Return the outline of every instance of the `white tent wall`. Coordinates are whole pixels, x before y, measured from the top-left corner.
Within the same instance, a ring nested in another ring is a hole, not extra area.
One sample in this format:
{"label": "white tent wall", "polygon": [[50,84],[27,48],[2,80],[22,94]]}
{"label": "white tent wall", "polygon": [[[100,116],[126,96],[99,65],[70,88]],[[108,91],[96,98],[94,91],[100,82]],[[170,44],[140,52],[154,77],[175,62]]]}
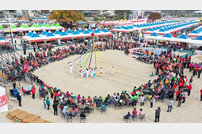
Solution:
{"label": "white tent wall", "polygon": [[5,88],[0,86],[0,113],[5,112],[3,111],[8,111],[8,101],[6,93],[6,89]]}

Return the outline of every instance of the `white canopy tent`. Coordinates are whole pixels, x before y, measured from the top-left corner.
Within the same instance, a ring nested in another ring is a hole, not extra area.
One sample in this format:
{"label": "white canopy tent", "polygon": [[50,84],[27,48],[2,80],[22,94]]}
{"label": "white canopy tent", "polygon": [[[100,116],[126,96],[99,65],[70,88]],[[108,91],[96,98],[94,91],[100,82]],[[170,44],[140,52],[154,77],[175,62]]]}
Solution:
{"label": "white canopy tent", "polygon": [[0,86],[0,113],[5,112],[3,111],[8,111],[8,101],[6,93],[6,89],[5,88]]}

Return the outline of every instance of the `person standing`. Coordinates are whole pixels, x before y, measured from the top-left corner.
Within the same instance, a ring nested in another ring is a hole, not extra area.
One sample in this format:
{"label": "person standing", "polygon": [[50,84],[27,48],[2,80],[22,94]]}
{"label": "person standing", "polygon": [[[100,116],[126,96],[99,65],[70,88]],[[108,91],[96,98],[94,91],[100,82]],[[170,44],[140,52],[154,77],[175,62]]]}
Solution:
{"label": "person standing", "polygon": [[33,51],[36,52],[36,49],[34,45],[33,46]]}
{"label": "person standing", "polygon": [[158,109],[155,110],[155,121],[153,122],[159,122],[160,120],[160,114],[161,110],[159,106]]}
{"label": "person standing", "polygon": [[35,99],[35,93],[36,89],[34,85],[31,90],[32,94],[32,98]]}
{"label": "person standing", "polygon": [[176,107],[180,107],[183,99],[182,94],[180,94],[178,102],[178,106]]}
{"label": "person standing", "polygon": [[47,110],[49,110],[50,106],[50,101],[48,96],[46,100]]}
{"label": "person standing", "polygon": [[190,96],[192,87],[192,84],[190,82],[187,86],[188,90],[187,89],[188,93],[188,96]]}
{"label": "person standing", "polygon": [[200,101],[202,101],[202,88],[200,91]]}
{"label": "person standing", "polygon": [[199,79],[201,74],[202,68],[199,68],[198,73],[198,77]]}
{"label": "person standing", "polygon": [[53,105],[54,115],[57,115],[58,114],[57,110],[58,111],[57,105],[58,107],[58,103],[55,102]]}
{"label": "person standing", "polygon": [[182,103],[185,103],[186,97],[186,93],[188,93],[184,91],[182,92],[182,96],[183,100]]}
{"label": "person standing", "polygon": [[153,96],[150,100],[150,108],[153,108],[153,103],[154,99]]}
{"label": "person standing", "polygon": [[17,99],[19,103],[19,106],[22,107],[21,103],[21,99],[22,99],[18,91],[17,95]]}
{"label": "person standing", "polygon": [[45,110],[46,108],[46,99],[43,100],[44,108]]}
{"label": "person standing", "polygon": [[167,112],[171,112],[173,105],[173,100],[171,99],[169,99],[168,104],[168,108]]}
{"label": "person standing", "polygon": [[13,89],[17,88],[16,87],[16,82],[13,82]]}

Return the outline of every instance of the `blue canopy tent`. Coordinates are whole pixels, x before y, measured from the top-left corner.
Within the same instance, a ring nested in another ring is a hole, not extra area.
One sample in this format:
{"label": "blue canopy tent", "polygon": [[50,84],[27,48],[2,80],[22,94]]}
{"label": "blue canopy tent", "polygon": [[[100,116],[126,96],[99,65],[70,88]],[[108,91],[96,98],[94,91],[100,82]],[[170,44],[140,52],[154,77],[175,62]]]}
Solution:
{"label": "blue canopy tent", "polygon": [[32,36],[33,34],[33,32],[29,32],[26,36]]}
{"label": "blue canopy tent", "polygon": [[46,35],[48,37],[54,36],[54,34],[53,33],[49,31]]}
{"label": "blue canopy tent", "polygon": [[109,30],[105,28],[103,31],[104,32],[109,32]]}
{"label": "blue canopy tent", "polygon": [[155,32],[154,32],[149,36],[160,36]]}
{"label": "blue canopy tent", "polygon": [[197,46],[201,46],[202,42],[202,35],[200,36],[195,39],[191,41],[190,42],[195,46],[196,45]]}
{"label": "blue canopy tent", "polygon": [[79,34],[79,32],[77,31],[73,31],[72,34],[75,35]]}
{"label": "blue canopy tent", "polygon": [[35,31],[30,37],[33,38],[35,38],[40,37]]}
{"label": "blue canopy tent", "polygon": [[169,38],[173,38],[172,34],[168,33],[167,33],[162,37]]}
{"label": "blue canopy tent", "polygon": [[176,40],[182,42],[189,42],[190,40],[190,38],[185,34],[183,34],[179,36]]}
{"label": "blue canopy tent", "polygon": [[151,28],[147,31],[155,31],[153,30],[155,29]]}
{"label": "blue canopy tent", "polygon": [[69,34],[73,32],[69,29],[69,31],[68,29],[66,33]]}
{"label": "blue canopy tent", "polygon": [[154,31],[151,35],[147,36],[145,36],[145,40],[146,39],[158,40],[156,39],[160,36],[155,32]]}
{"label": "blue canopy tent", "polygon": [[46,35],[48,32],[44,30],[41,34],[42,35]]}
{"label": "blue canopy tent", "polygon": [[94,30],[95,35],[96,33],[100,33],[100,31],[96,29],[97,30]]}
{"label": "blue canopy tent", "polygon": [[114,29],[122,29],[120,28],[122,27],[118,26]]}
{"label": "blue canopy tent", "polygon": [[61,33],[59,32],[61,31],[57,30],[53,33],[59,35]]}
{"label": "blue canopy tent", "polygon": [[86,24],[86,22],[82,21],[77,22],[80,24]]}
{"label": "blue canopy tent", "polygon": [[179,36],[178,39],[189,39],[189,37],[185,34],[183,34]]}
{"label": "blue canopy tent", "polygon": [[63,31],[64,32],[60,32],[60,36],[64,36],[69,35],[67,33]]}
{"label": "blue canopy tent", "polygon": [[80,29],[76,32],[81,33],[85,32],[84,31]]}
{"label": "blue canopy tent", "polygon": [[84,33],[85,34],[90,34],[90,31],[89,30],[85,30]]}
{"label": "blue canopy tent", "polygon": [[202,41],[202,36],[200,36],[195,39],[193,40],[198,40]]}
{"label": "blue canopy tent", "polygon": [[198,30],[195,30],[190,33],[192,34],[199,34]]}
{"label": "blue canopy tent", "polygon": [[94,31],[92,29],[88,29],[89,33],[90,32]]}
{"label": "blue canopy tent", "polygon": [[99,28],[96,30],[102,31],[101,28]]}

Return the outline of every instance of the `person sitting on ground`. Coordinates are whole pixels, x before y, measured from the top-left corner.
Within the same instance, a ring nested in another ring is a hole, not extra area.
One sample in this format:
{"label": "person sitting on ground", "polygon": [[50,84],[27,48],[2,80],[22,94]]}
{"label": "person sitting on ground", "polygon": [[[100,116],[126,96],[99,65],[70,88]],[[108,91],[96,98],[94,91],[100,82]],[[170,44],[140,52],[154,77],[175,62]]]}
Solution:
{"label": "person sitting on ground", "polygon": [[124,119],[130,119],[131,115],[129,111],[128,114],[127,113],[124,117]]}
{"label": "person sitting on ground", "polygon": [[80,118],[85,119],[86,117],[85,113],[83,112],[81,112],[80,117]]}

